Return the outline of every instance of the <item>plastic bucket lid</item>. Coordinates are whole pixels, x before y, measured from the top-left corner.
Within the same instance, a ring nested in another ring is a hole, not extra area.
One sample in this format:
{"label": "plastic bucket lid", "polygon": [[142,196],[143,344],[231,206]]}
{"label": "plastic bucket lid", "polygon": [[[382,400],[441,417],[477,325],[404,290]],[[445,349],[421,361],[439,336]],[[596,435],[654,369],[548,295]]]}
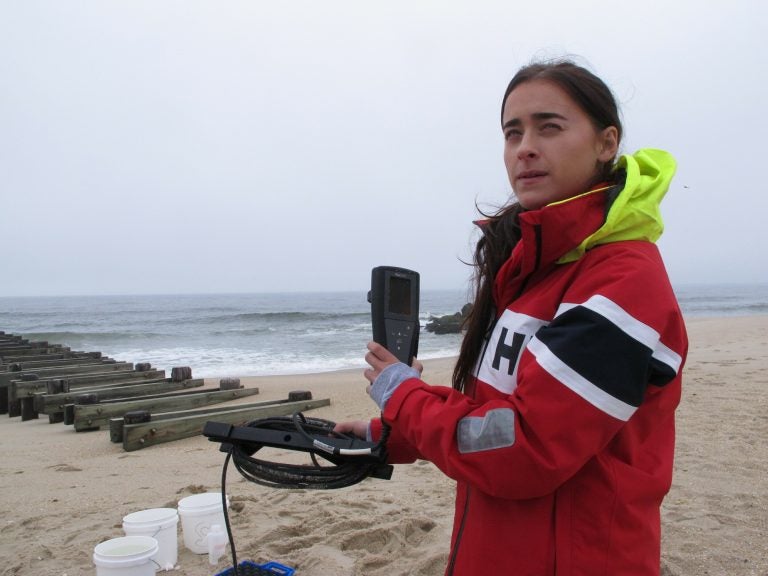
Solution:
{"label": "plastic bucket lid", "polygon": [[181,499],[178,504],[178,510],[180,515],[189,516],[205,515],[217,511],[222,510],[222,497],[221,493],[216,493],[211,492],[192,495]]}
{"label": "plastic bucket lid", "polygon": [[139,529],[137,530],[154,528],[163,529],[170,527],[178,523],[178,514],[175,508],[153,508],[131,513],[123,517],[123,524],[124,528]]}
{"label": "plastic bucket lid", "polygon": [[154,554],[158,552],[158,543],[156,539],[148,536],[126,536],[108,540],[99,544],[94,548],[93,561],[96,566],[116,568],[142,565],[147,563]]}

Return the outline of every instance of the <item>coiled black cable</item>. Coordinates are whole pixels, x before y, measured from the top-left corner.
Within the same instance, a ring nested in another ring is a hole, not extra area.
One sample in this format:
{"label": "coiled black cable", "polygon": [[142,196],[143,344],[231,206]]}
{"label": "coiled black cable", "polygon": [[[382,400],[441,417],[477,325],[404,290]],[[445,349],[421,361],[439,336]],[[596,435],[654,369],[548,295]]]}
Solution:
{"label": "coiled black cable", "polygon": [[[228,435],[224,438],[206,427],[205,433],[212,440],[222,442],[222,450],[227,453],[222,471],[221,484],[221,493],[226,531],[228,536],[233,564],[231,568],[222,573],[228,576],[239,576],[240,569],[227,507],[226,482],[228,465],[231,460],[243,477],[250,481],[267,487],[281,488],[334,489],[350,486],[369,476],[389,479],[393,467],[386,464],[386,444],[390,431],[390,426],[383,422],[382,435],[378,444],[362,443],[352,436],[334,432],[335,422],[316,418],[306,418],[301,412],[289,417],[273,417],[248,422],[245,427],[267,430],[285,431],[287,436],[295,432],[304,437],[311,448],[303,448],[311,457],[312,465],[289,464],[265,461],[252,456],[264,446],[248,442],[236,441]],[[328,438],[348,440],[348,447],[341,447],[345,442],[328,444]],[[318,456],[325,460],[324,464],[319,463]]]}
{"label": "coiled black cable", "polygon": [[[355,439],[349,435],[333,432],[336,423],[318,418],[306,418],[302,413],[297,413],[290,417],[275,417],[258,420],[247,423],[247,427],[284,431],[288,433],[297,432],[319,447],[309,451],[312,464],[291,464],[267,461],[253,457],[254,452],[260,449],[246,444],[235,444],[231,452],[234,465],[244,478],[252,482],[273,488],[336,489],[346,487],[357,483],[369,476],[380,476],[385,455],[384,448],[390,428],[384,425],[381,441],[372,448],[360,450],[344,449],[328,452],[328,446],[322,443],[322,437],[349,439],[351,445]],[[376,459],[370,457],[378,451],[380,457]],[[322,464],[318,457],[324,459]]]}

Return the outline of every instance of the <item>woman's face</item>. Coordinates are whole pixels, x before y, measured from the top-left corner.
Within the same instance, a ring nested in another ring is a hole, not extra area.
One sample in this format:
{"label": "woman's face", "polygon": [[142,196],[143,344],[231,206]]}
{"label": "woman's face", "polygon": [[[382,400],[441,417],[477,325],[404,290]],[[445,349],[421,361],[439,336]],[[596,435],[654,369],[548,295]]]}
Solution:
{"label": "woman's face", "polygon": [[613,159],[618,149],[618,130],[612,126],[598,132],[588,115],[557,84],[544,80],[532,80],[517,86],[508,96],[505,102],[502,124],[505,140],[504,159],[509,179],[518,201],[526,209],[533,210],[587,191],[600,165]]}

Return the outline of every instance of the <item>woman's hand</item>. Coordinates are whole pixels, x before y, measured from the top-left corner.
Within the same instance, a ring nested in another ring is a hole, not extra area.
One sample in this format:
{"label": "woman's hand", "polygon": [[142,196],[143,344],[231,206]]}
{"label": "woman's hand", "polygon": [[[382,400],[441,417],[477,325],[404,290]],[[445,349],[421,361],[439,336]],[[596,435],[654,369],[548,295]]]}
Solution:
{"label": "woman's hand", "polygon": [[337,423],[334,428],[334,432],[341,434],[350,434],[360,439],[367,440],[369,425],[369,421],[358,420],[356,421],[350,421]]}
{"label": "woman's hand", "polygon": [[364,370],[364,376],[371,384],[386,366],[400,361],[385,347],[378,343],[372,341],[367,344],[368,352],[365,357],[365,361],[370,365],[370,368]]}
{"label": "woman's hand", "polygon": [[382,345],[375,342],[369,342],[367,346],[368,350],[365,360],[371,366],[364,371],[364,376],[371,383],[367,386],[366,391],[383,412],[387,402],[399,385],[404,381],[410,378],[419,378],[423,369],[422,364],[414,359],[413,366],[408,366],[400,361]]}
{"label": "woman's hand", "polygon": [[[372,341],[367,344],[368,352],[365,357],[366,361],[371,367],[364,371],[365,378],[372,384],[384,368],[391,364],[400,362],[387,348],[380,344]],[[414,357],[411,367],[418,371],[421,376],[423,371],[423,365]],[[367,389],[370,393],[370,388]]]}

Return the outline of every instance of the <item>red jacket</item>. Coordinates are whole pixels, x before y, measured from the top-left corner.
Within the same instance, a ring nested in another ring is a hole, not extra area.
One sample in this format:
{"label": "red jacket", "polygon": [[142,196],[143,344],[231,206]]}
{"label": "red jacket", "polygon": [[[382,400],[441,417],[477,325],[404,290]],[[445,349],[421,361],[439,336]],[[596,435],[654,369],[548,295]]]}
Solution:
{"label": "red jacket", "polygon": [[[391,463],[427,458],[458,484],[449,564],[445,574],[467,576],[486,574],[522,576],[658,576],[660,569],[660,505],[671,484],[674,443],[674,411],[680,399],[681,371],[687,350],[685,326],[654,239],[662,232],[657,208],[675,168],[671,157],[659,151],[645,151],[621,161],[627,172],[626,184],[590,193],[520,215],[523,237],[495,279],[495,299],[499,313],[472,382],[463,393],[411,378],[400,385],[388,402],[382,417],[393,426],[388,446]],[[381,424],[375,420],[371,430],[378,437]]]}

